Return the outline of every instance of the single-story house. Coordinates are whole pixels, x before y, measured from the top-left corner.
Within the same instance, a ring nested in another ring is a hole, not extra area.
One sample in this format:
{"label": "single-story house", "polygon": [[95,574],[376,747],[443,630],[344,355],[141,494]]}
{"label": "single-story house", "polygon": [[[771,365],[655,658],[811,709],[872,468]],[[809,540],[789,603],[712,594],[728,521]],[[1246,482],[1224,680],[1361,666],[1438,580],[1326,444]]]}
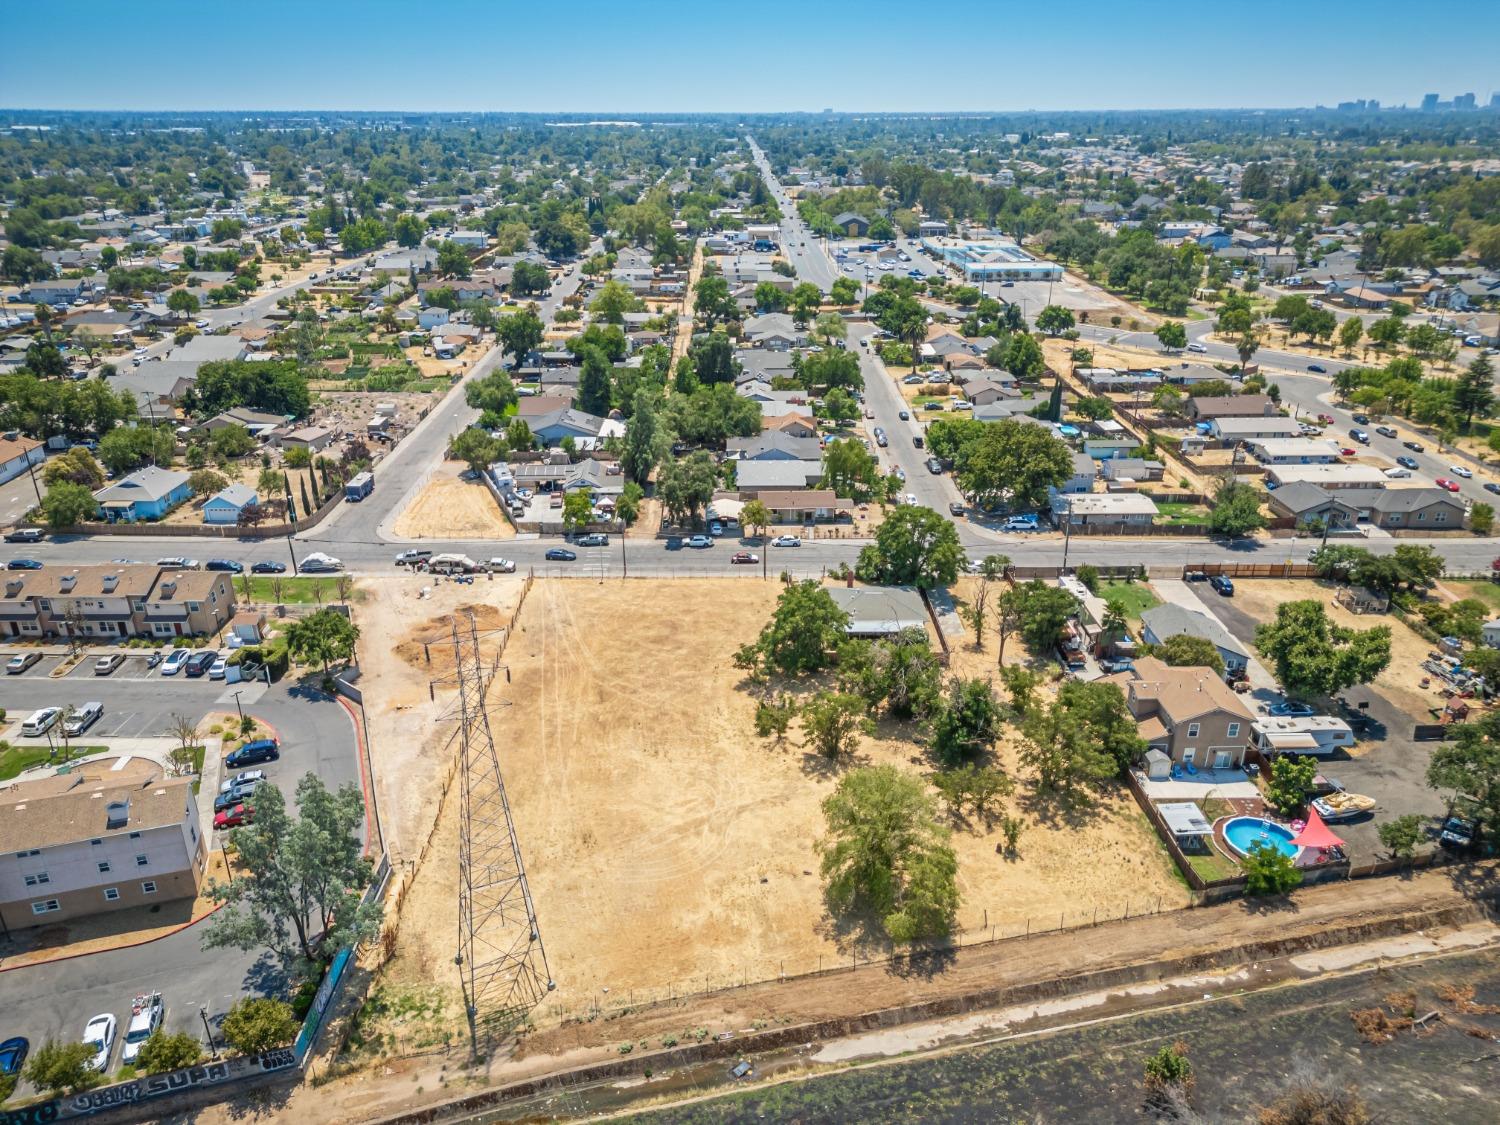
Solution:
{"label": "single-story house", "polygon": [[549,445],[560,444],[566,437],[572,437],[577,442],[591,442],[600,437],[607,420],[566,405],[532,419],[528,422],[534,435]]}
{"label": "single-story house", "polygon": [[865,586],[847,587],[829,587],[828,592],[837,606],[850,616],[846,628],[848,635],[856,637],[883,637],[895,635],[907,629],[926,630],[929,618],[925,604],[919,591],[911,586]]}
{"label": "single-story house", "polygon": [[1331,440],[1295,437],[1251,439],[1247,444],[1252,455],[1263,464],[1335,464],[1340,460],[1340,447]]}
{"label": "single-story house", "polygon": [[229,335],[197,335],[171,353],[171,360],[199,365],[209,362],[244,359],[246,355],[246,343],[237,336]]}
{"label": "single-story house", "polygon": [[1329,490],[1312,483],[1299,481],[1276,489],[1269,494],[1269,507],[1276,516],[1295,519],[1304,524],[1319,522],[1331,528],[1352,528],[1359,520],[1362,514],[1359,508],[1340,495],[1356,490]]}
{"label": "single-story house", "polygon": [[1435,487],[1384,488],[1373,494],[1370,519],[1376,526],[1385,529],[1463,529],[1466,513],[1462,502],[1446,491]]}
{"label": "single-story house", "polygon": [[1002,399],[1020,399],[1020,392],[1013,378],[1001,379],[982,376],[969,379],[964,383],[962,392],[965,400],[975,406],[987,405]]}
{"label": "single-story house", "polygon": [[12,436],[0,436],[0,484],[10,481],[24,473],[33,465],[41,464],[45,459],[46,454],[44,445],[41,441],[19,434]]}
{"label": "single-story house", "polygon": [[851,507],[850,502],[839,499],[832,489],[807,489],[805,490],[783,491],[770,490],[759,493],[756,498],[767,508],[772,523],[800,523],[833,519]]}
{"label": "single-story house", "polygon": [[779,431],[794,437],[809,438],[816,437],[817,432],[809,414],[795,411],[777,415],[762,415],[762,432]]}
{"label": "single-story house", "polygon": [[1314,484],[1327,489],[1353,489],[1374,490],[1383,489],[1389,481],[1383,471],[1375,466],[1340,462],[1335,464],[1289,465],[1268,465],[1266,472],[1267,481],[1279,488],[1298,482]]}
{"label": "single-story house", "polygon": [[1482,626],[1482,637],[1483,643],[1490,647],[1500,648],[1500,618],[1485,622]]}
{"label": "single-story house", "polygon": [[1279,416],[1254,416],[1250,417],[1218,417],[1209,421],[1209,434],[1225,446],[1262,439],[1283,438],[1295,438],[1301,436],[1300,423],[1291,418]]}
{"label": "single-story house", "polygon": [[768,430],[752,437],[730,438],[726,444],[727,453],[730,458],[745,461],[818,461],[822,454],[821,446],[816,438],[796,437],[781,430]]}
{"label": "single-story house", "polygon": [[1145,495],[1121,493],[1080,495],[1068,494],[1054,494],[1051,503],[1051,514],[1054,522],[1060,529],[1069,525],[1075,530],[1094,528],[1151,527],[1158,510],[1155,502]]}
{"label": "single-story house", "polygon": [[783,313],[769,313],[745,321],[743,326],[744,336],[752,346],[784,350],[805,345],[808,339],[805,331],[799,327],[791,316]]}
{"label": "single-story house", "polygon": [[1148,747],[1165,753],[1173,762],[1219,769],[1239,768],[1248,744],[1253,717],[1241,699],[1210,667],[1170,667],[1156,657],[1137,657],[1133,670],[1106,678],[1119,687]]}
{"label": "single-story house", "polygon": [[254,490],[240,482],[229,485],[205,501],[202,509],[203,523],[216,525],[237,524],[243,510],[258,504],[258,498]]}
{"label": "single-story house", "polygon": [[1235,396],[1192,396],[1186,404],[1186,416],[1194,422],[1222,418],[1274,417],[1277,413],[1276,404],[1268,395],[1239,395]]}
{"label": "single-story house", "polygon": [[824,475],[821,461],[785,460],[738,461],[736,468],[736,487],[741,494],[755,496],[767,491],[778,492],[814,488]]}
{"label": "single-story house", "polygon": [[1104,459],[1099,464],[1102,476],[1107,482],[1144,481],[1158,481],[1164,479],[1165,465],[1160,461],[1129,457],[1117,458]]}
{"label": "single-story house", "polygon": [[326,427],[316,426],[300,427],[282,436],[279,442],[283,448],[302,447],[313,453],[320,451],[328,446],[333,439],[333,432]]}
{"label": "single-story house", "polygon": [[176,505],[190,499],[189,473],[148,466],[137,470],[118,481],[94,492],[101,516],[110,522],[134,522],[138,520],[160,518]]}
{"label": "single-story house", "polygon": [[1247,667],[1250,657],[1248,651],[1217,619],[1207,614],[1169,603],[1154,607],[1141,613],[1142,638],[1147,644],[1158,645],[1164,643],[1170,636],[1185,635],[1203,638],[1214,644],[1224,662],[1226,671],[1232,672]]}
{"label": "single-story house", "polygon": [[198,431],[210,434],[231,425],[241,425],[254,436],[261,437],[270,431],[291,421],[291,416],[270,414],[236,406],[203,422],[196,427]]}

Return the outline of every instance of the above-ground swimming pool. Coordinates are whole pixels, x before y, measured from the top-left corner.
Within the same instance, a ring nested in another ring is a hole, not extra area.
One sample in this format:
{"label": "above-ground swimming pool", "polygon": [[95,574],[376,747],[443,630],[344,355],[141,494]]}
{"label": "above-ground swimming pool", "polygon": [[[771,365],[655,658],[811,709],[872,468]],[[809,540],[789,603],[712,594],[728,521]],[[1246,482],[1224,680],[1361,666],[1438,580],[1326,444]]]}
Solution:
{"label": "above-ground swimming pool", "polygon": [[1270,846],[1293,859],[1301,849],[1292,843],[1293,833],[1289,828],[1258,817],[1241,816],[1232,818],[1223,826],[1223,834],[1229,845],[1240,855],[1245,855],[1258,846]]}

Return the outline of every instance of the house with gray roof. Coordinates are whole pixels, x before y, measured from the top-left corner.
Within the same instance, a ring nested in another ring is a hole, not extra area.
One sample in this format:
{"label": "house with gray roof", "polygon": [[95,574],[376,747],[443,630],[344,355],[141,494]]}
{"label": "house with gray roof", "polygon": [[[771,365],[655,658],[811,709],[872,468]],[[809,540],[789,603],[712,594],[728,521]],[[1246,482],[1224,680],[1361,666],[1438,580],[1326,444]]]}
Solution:
{"label": "house with gray roof", "polygon": [[829,587],[828,593],[839,608],[850,616],[845,632],[854,637],[891,637],[907,629],[920,629],[925,635],[929,617],[920,592],[912,586],[867,586],[845,587]]}
{"label": "house with gray roof", "polygon": [[805,345],[808,339],[805,331],[799,327],[791,316],[783,313],[770,313],[744,321],[744,335],[752,346],[784,350]]}
{"label": "house with gray roof", "polygon": [[756,460],[738,462],[736,468],[736,487],[742,496],[753,496],[764,491],[785,491],[814,488],[823,477],[822,460]]}
{"label": "house with gray roof", "polygon": [[1224,662],[1226,670],[1232,672],[1247,667],[1250,653],[1218,620],[1207,614],[1172,604],[1164,604],[1141,612],[1142,638],[1147,644],[1158,645],[1175,635],[1189,635],[1207,640],[1214,645]]}
{"label": "house with gray roof", "polygon": [[159,519],[175,506],[191,498],[191,491],[188,485],[189,474],[148,465],[93,493],[101,515],[105,520],[132,522],[142,519]]}
{"label": "house with gray roof", "polygon": [[258,498],[254,490],[248,486],[240,483],[233,483],[209,498],[202,507],[202,516],[204,524],[219,525],[230,525],[237,524],[243,510],[258,503]]}
{"label": "house with gray roof", "polygon": [[818,461],[823,453],[817,438],[803,438],[775,430],[768,430],[754,436],[730,438],[726,444],[728,457],[742,461]]}

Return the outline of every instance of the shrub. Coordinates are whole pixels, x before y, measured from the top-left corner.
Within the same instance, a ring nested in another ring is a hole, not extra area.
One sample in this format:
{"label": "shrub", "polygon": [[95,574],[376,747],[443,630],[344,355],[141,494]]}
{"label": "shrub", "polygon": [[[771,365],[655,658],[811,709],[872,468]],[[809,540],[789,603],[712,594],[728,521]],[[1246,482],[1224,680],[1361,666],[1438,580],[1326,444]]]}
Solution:
{"label": "shrub", "polygon": [[229,1045],[245,1054],[252,1054],[290,1044],[296,1037],[299,1027],[291,1006],[282,1001],[268,998],[252,998],[246,997],[235,1003],[225,1017],[222,1028],[224,1039]]}

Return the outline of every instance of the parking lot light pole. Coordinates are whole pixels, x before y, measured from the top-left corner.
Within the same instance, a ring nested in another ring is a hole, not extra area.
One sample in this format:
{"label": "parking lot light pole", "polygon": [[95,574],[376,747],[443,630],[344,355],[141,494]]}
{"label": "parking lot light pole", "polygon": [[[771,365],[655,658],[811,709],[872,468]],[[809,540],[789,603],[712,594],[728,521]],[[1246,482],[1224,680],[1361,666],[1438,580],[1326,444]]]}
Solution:
{"label": "parking lot light pole", "polygon": [[200,1014],[211,1051],[213,1059],[217,1060],[219,1056],[212,1031],[207,1018],[206,1009],[206,1005],[200,1004]]}

